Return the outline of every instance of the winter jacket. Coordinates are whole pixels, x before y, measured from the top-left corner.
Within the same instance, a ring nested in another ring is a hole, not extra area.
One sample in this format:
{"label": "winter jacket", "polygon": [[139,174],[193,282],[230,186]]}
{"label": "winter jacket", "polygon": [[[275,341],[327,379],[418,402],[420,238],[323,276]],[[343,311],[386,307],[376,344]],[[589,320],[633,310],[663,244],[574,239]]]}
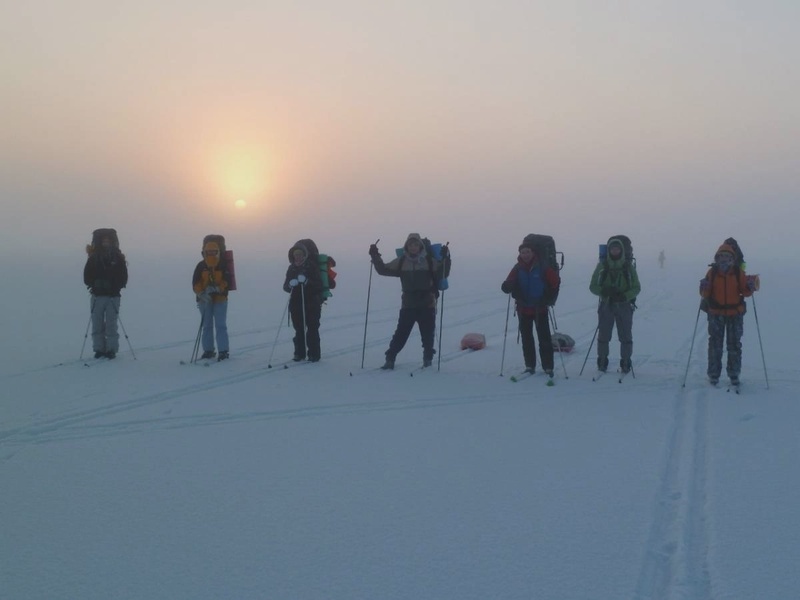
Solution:
{"label": "winter jacket", "polygon": [[622,247],[622,253],[618,259],[614,260],[609,255],[598,263],[592,275],[589,288],[591,293],[600,297],[602,302],[606,303],[625,302],[633,302],[641,291],[641,286],[635,266],[632,261],[626,261],[624,246],[618,239],[609,240],[609,245],[616,243]]}
{"label": "winter jacket", "polygon": [[555,297],[560,287],[560,277],[557,271],[548,266],[541,264],[535,253],[533,260],[526,264],[520,257],[517,264],[511,270],[505,280],[501,285],[501,290],[505,293],[510,293],[515,300],[518,314],[537,316],[547,314],[549,299]]}
{"label": "winter jacket", "polygon": [[[290,302],[294,304],[305,301],[306,306],[321,305],[323,301],[323,283],[319,264],[309,253],[307,248],[302,244],[296,244],[288,252],[290,264],[287,270],[283,287],[284,291],[291,293]],[[294,265],[293,253],[297,248],[305,253],[305,261],[300,265]],[[306,279],[303,291],[299,285],[292,287],[288,284],[292,279],[297,279],[299,275],[305,275]]]}
{"label": "winter jacket", "polygon": [[87,246],[88,258],[84,268],[84,282],[94,296],[119,297],[121,289],[126,287],[128,279],[128,273],[125,256],[116,248],[109,250]]}
{"label": "winter jacket", "polygon": [[[211,241],[205,244],[202,253],[204,257],[196,266],[193,274],[192,283],[193,290],[198,296],[198,301],[202,300],[200,296],[210,287],[217,288],[210,296],[213,303],[221,303],[227,301],[230,276],[225,262],[222,258],[222,250],[216,242]],[[216,251],[215,255],[210,255],[209,251]]]}
{"label": "winter jacket", "polygon": [[[752,296],[752,292],[747,286],[747,278],[744,269],[739,266],[734,266],[724,273],[720,270],[715,262],[707,272],[705,278],[711,284],[707,287],[701,285],[700,292],[701,297],[707,301],[708,314],[714,315],[731,316],[744,313],[746,309],[744,298]],[[727,252],[735,256],[735,251],[729,246],[723,243],[715,256],[715,261],[721,252]]]}
{"label": "winter jacket", "polygon": [[[449,277],[450,265],[449,257],[443,263],[427,255],[420,235],[411,233],[404,244],[404,252],[402,256],[394,259],[388,263],[384,263],[380,255],[373,256],[372,261],[376,271],[379,275],[399,277],[401,281],[402,296],[401,303],[401,308],[435,308],[439,292],[438,284],[442,277]],[[408,243],[413,240],[418,242],[423,249],[415,256],[409,255],[407,249]]]}

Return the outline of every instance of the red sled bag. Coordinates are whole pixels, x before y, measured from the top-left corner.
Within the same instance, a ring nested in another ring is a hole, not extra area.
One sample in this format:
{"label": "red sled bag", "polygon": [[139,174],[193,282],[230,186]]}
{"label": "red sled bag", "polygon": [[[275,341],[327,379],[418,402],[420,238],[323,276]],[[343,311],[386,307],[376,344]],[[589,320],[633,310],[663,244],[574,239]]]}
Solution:
{"label": "red sled bag", "polygon": [[466,349],[475,350],[479,350],[485,348],[486,344],[486,340],[485,335],[478,333],[467,333],[461,340],[460,346],[462,350]]}

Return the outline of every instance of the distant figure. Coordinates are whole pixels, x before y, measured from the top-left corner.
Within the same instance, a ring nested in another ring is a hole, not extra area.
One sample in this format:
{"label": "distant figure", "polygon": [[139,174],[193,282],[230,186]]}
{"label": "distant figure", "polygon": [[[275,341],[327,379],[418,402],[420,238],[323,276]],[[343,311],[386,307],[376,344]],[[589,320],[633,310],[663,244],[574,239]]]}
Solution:
{"label": "distant figure", "polygon": [[86,247],[88,257],[84,270],[84,282],[91,292],[91,315],[94,358],[103,358],[114,359],[119,349],[118,321],[122,288],[126,287],[128,274],[125,257],[120,251],[117,235],[115,229],[99,229],[94,232],[92,244]]}
{"label": "distant figure", "polygon": [[659,254],[658,259],[659,264],[662,269],[664,268],[664,264],[666,259],[664,250],[661,250]]}
{"label": "distant figure", "polygon": [[293,361],[301,361],[307,358],[311,362],[317,362],[321,359],[320,336],[319,332],[323,299],[323,285],[318,259],[318,252],[316,248],[310,249],[303,242],[298,242],[287,252],[290,264],[287,269],[283,289],[290,294],[289,311],[295,332]]}
{"label": "distant figure", "polygon": [[741,263],[737,263],[736,248],[724,242],[715,253],[714,262],[700,283],[699,291],[706,304],[708,316],[708,363],[707,374],[711,385],[717,385],[721,374],[722,364],[723,343],[727,337],[727,374],[732,385],[738,386],[742,359],[743,316],[746,310],[744,298],[752,295],[756,288],[755,282],[747,277]]}
{"label": "distant figure", "polygon": [[223,240],[220,236],[206,236],[201,253],[204,258],[195,267],[192,279],[192,286],[196,296],[197,306],[201,314],[203,359],[210,359],[215,357],[214,345],[216,331],[216,341],[219,351],[218,362],[229,358],[229,342],[227,326],[228,291],[230,284],[230,274],[224,261]]}
{"label": "distant figure", "polygon": [[548,376],[553,377],[554,363],[554,353],[548,313],[548,299],[558,292],[560,285],[560,278],[557,272],[540,259],[532,245],[524,243],[518,247],[517,262],[501,285],[501,291],[512,296],[516,302],[516,309],[526,371],[534,374],[536,365],[536,349],[533,332],[535,326],[539,342],[539,353],[543,370]]}

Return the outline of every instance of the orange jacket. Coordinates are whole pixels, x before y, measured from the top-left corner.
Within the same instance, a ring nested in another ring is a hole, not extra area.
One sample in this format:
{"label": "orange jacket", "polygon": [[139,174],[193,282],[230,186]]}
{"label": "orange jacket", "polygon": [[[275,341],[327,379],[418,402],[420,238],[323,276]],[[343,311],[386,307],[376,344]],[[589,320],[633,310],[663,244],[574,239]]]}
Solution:
{"label": "orange jacket", "polygon": [[225,276],[225,272],[219,268],[210,268],[205,261],[200,261],[197,265],[193,277],[193,289],[196,294],[200,294],[210,285],[216,286],[220,292],[211,294],[212,303],[218,303],[227,301],[228,287],[228,282]]}
{"label": "orange jacket", "polygon": [[701,297],[708,300],[708,314],[715,315],[731,316],[745,313],[744,297],[750,297],[753,293],[748,289],[746,275],[743,269],[732,268],[726,274],[713,267],[707,271],[706,278],[711,284],[708,288],[699,290]]}

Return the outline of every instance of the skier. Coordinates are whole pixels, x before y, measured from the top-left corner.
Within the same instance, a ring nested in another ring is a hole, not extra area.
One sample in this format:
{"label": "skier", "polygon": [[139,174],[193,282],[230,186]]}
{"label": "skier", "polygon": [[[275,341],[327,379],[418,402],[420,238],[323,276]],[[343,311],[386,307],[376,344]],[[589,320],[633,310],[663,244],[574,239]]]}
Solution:
{"label": "skier", "polygon": [[216,343],[219,350],[218,361],[229,359],[229,341],[227,327],[228,290],[230,283],[230,275],[222,258],[222,251],[219,242],[214,239],[215,236],[207,236],[203,246],[202,253],[203,258],[195,267],[192,280],[193,289],[196,295],[197,307],[200,312],[202,321],[202,342],[203,350],[202,359],[209,359],[215,357],[215,330],[216,332]]}
{"label": "skier", "polygon": [[290,249],[288,254],[290,263],[286,273],[283,289],[290,294],[289,311],[295,332],[293,361],[301,361],[307,358],[311,362],[318,362],[321,356],[319,327],[320,329],[323,283],[318,263],[310,259],[309,250],[303,243],[299,242]]}
{"label": "skier", "polygon": [[661,269],[665,268],[664,267],[665,261],[666,259],[664,250],[661,250],[658,256],[658,261]]}
{"label": "skier", "polygon": [[91,292],[91,305],[92,335],[94,358],[106,357],[114,360],[119,349],[118,322],[121,298],[121,289],[127,287],[128,273],[125,257],[118,248],[115,230],[108,230],[98,230],[101,234],[98,244],[87,245],[86,249],[88,256],[84,269],[84,282]]}
{"label": "skier", "polygon": [[375,243],[370,245],[369,253],[376,272],[380,275],[400,277],[402,291],[400,312],[396,329],[385,355],[386,359],[382,369],[389,370],[394,369],[396,357],[406,343],[415,323],[418,325],[423,347],[423,367],[431,367],[434,353],[434,341],[438,284],[442,277],[448,277],[450,269],[450,257],[445,245],[441,263],[430,255],[419,233],[410,233],[404,245],[402,255],[385,264]]}
{"label": "skier", "polygon": [[631,369],[631,361],[633,344],[632,329],[635,300],[641,290],[641,285],[631,256],[626,256],[623,241],[618,236],[609,240],[606,246],[606,257],[599,262],[593,273],[589,288],[592,293],[600,297],[600,303],[598,309],[597,364],[598,371],[605,372],[608,367],[609,345],[613,328],[616,323],[618,338],[620,342],[620,371],[627,374]]}
{"label": "skier", "polygon": [[722,366],[723,342],[727,337],[727,374],[732,385],[739,386],[742,356],[743,315],[746,309],[744,298],[752,296],[755,289],[755,281],[747,278],[743,266],[736,264],[736,250],[730,245],[724,242],[715,254],[714,261],[700,283],[700,296],[706,301],[708,317],[708,361],[707,374],[711,385],[717,385],[721,374]]}
{"label": "skier", "polygon": [[502,292],[512,295],[516,302],[516,311],[518,318],[518,326],[521,337],[526,371],[534,374],[536,365],[536,350],[533,332],[534,324],[539,340],[539,352],[543,370],[548,376],[553,377],[554,361],[554,354],[549,321],[547,298],[551,298],[558,292],[560,285],[560,277],[557,271],[540,262],[539,257],[532,246],[523,242],[518,249],[519,253],[517,262],[501,285]]}

